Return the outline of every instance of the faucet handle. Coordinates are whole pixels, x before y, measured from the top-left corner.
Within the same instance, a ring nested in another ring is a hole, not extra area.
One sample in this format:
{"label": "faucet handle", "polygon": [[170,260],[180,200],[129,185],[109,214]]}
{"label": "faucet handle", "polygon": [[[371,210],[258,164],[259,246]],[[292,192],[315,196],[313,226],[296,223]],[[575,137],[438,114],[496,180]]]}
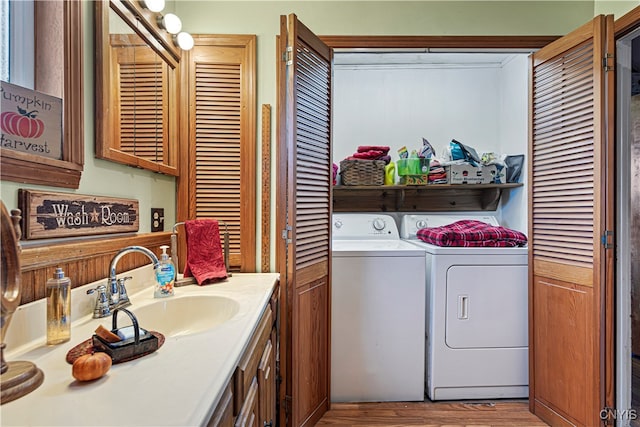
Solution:
{"label": "faucet handle", "polygon": [[129,298],[126,291],[125,282],[132,279],[132,276],[125,276],[127,277],[122,277],[118,279],[117,280],[119,291],[119,302],[118,306],[121,307],[125,306],[130,304]]}
{"label": "faucet handle", "polygon": [[92,294],[96,291],[98,294],[96,300],[96,304],[94,310],[93,317],[96,318],[108,317],[111,313],[109,305],[109,300],[107,296],[106,287],[105,285],[98,285],[96,288],[87,290],[86,294]]}

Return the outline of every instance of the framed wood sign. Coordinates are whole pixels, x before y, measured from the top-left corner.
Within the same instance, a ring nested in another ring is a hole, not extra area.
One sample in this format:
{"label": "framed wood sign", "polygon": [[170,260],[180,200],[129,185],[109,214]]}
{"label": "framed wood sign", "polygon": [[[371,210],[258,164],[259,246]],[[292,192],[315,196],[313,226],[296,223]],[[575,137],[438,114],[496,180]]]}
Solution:
{"label": "framed wood sign", "polygon": [[23,239],[37,239],[104,234],[128,232],[136,232],[139,228],[139,205],[138,200],[51,192],[36,191],[20,189],[18,194],[20,207],[23,217]]}
{"label": "framed wood sign", "polygon": [[8,149],[27,154],[35,154],[53,159],[62,160],[62,99],[2,81],[0,85],[1,102],[2,112],[0,116],[0,142],[2,147]]}

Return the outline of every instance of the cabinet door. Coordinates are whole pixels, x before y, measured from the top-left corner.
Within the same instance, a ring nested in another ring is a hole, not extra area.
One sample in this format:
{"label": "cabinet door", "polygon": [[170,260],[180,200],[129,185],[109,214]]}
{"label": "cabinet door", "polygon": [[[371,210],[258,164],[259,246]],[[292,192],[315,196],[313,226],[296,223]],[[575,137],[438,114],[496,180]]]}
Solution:
{"label": "cabinet door", "polygon": [[213,415],[207,424],[207,427],[233,427],[234,423],[233,418],[233,396],[230,385],[228,385],[223,393],[222,397]]}
{"label": "cabinet door", "polygon": [[258,396],[258,383],[256,378],[254,377],[248,391],[247,396],[242,406],[239,414],[236,420],[235,427],[263,427],[259,422],[258,415],[259,411],[258,407],[259,403]]}
{"label": "cabinet door", "polygon": [[249,389],[256,376],[265,345],[270,338],[273,323],[271,309],[267,307],[247,348],[239,363],[235,376],[234,401],[234,414],[238,414],[244,401],[248,398]]}
{"label": "cabinet door", "polygon": [[275,349],[270,339],[266,344],[264,350],[258,369],[259,403],[259,417],[261,426],[273,426],[275,419],[275,407],[276,401],[275,394],[276,390],[275,373]]}
{"label": "cabinet door", "polygon": [[[178,184],[177,216],[181,221],[192,218],[215,218],[227,224],[229,233],[229,266],[232,271],[255,272],[256,220],[255,150],[256,104],[256,35],[208,35],[194,35],[194,48],[183,53],[181,63],[185,97],[181,113],[186,113],[181,137],[187,144],[181,144],[180,160],[181,178]],[[186,245],[180,245],[179,260],[186,260]],[[185,264],[176,267],[183,269]]]}

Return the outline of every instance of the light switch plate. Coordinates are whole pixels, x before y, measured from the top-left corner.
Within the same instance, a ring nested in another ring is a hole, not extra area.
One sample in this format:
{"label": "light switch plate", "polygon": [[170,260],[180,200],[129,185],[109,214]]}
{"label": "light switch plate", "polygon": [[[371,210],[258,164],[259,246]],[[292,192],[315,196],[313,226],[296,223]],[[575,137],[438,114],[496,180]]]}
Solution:
{"label": "light switch plate", "polygon": [[157,232],[164,231],[164,208],[151,208],[151,232]]}

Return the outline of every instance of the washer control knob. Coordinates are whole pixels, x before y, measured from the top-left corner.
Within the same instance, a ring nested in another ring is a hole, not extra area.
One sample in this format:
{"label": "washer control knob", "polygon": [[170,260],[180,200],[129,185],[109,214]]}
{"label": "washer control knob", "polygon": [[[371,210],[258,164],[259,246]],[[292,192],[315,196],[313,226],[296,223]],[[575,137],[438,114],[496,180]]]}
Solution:
{"label": "washer control knob", "polygon": [[380,218],[375,218],[377,219],[374,219],[372,224],[374,229],[378,231],[381,231],[385,229],[386,225],[385,221],[384,220]]}
{"label": "washer control knob", "polygon": [[418,220],[416,223],[416,227],[418,230],[427,227],[427,222],[424,220]]}
{"label": "washer control knob", "polygon": [[334,222],[334,226],[336,229],[340,229],[343,225],[342,221],[339,219],[338,219]]}

